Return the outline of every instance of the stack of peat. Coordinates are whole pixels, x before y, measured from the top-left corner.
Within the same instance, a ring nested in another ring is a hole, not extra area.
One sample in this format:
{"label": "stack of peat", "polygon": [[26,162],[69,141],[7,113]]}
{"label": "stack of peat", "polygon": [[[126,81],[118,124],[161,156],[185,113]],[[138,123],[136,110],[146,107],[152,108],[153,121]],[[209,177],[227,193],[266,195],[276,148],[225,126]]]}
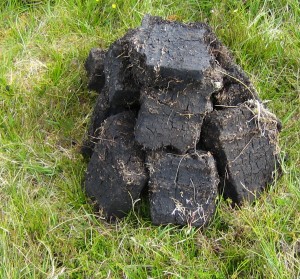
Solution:
{"label": "stack of peat", "polygon": [[277,141],[280,124],[276,117],[264,107],[249,79],[241,69],[234,62],[230,54],[207,25],[203,23],[184,24],[146,15],[140,28],[128,31],[126,35],[113,43],[107,51],[96,49],[91,50],[85,65],[89,79],[89,89],[99,92],[87,136],[82,147],[82,152],[89,160],[86,176],[85,187],[87,194],[95,199],[104,216],[108,219],[121,218],[127,214],[144,189],[149,192],[150,212],[153,224],[169,224],[203,226],[211,219],[216,207],[216,198],[220,194],[239,205],[244,201],[252,201],[272,182],[278,155]]}

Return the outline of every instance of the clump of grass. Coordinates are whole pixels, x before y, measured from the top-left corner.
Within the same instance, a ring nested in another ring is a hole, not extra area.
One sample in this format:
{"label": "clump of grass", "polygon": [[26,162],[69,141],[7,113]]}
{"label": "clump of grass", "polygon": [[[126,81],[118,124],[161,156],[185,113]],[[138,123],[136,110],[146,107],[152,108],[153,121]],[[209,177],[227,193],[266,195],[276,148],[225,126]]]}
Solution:
{"label": "clump of grass", "polygon": [[[203,1],[119,0],[115,1],[12,0],[0,2],[0,190],[0,278],[7,278],[251,278],[296,278],[300,276],[299,265],[299,208],[299,176],[300,125],[299,72],[300,10],[298,1]],[[224,201],[220,201],[215,218],[205,230],[169,226],[153,227],[149,221],[149,216],[143,205],[136,205],[135,210],[125,219],[110,225],[99,218],[87,201],[82,188],[83,177],[86,166],[79,153],[79,146],[84,136],[96,95],[87,91],[83,64],[90,48],[99,46],[104,48],[131,28],[138,26],[145,13],[183,21],[206,21],[213,27],[219,37],[232,51],[237,60],[250,76],[262,98],[270,100],[269,107],[282,120],[283,126],[280,140],[284,176],[278,181],[253,205],[247,205],[235,211]]]}

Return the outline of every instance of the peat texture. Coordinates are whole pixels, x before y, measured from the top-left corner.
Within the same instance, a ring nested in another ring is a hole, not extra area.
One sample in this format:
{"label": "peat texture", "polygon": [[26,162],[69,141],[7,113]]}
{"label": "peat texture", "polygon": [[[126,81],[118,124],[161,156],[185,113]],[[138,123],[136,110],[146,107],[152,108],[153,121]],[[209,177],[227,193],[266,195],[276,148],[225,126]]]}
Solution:
{"label": "peat texture", "polygon": [[278,167],[277,161],[278,147],[277,141],[280,124],[276,116],[266,109],[246,74],[234,61],[229,51],[217,38],[209,26],[203,23],[182,24],[147,15],[139,28],[127,31],[126,35],[113,43],[107,51],[92,48],[85,64],[89,79],[88,88],[99,93],[85,140],[82,147],[82,154],[89,160],[85,182],[85,188],[88,195],[95,199],[103,215],[109,220],[123,217],[130,211],[142,192],[148,191],[151,218],[153,223],[157,225],[170,223],[178,225],[204,226],[214,215],[218,195],[223,195],[239,205],[246,201],[251,202],[260,195],[273,180],[275,171]]}

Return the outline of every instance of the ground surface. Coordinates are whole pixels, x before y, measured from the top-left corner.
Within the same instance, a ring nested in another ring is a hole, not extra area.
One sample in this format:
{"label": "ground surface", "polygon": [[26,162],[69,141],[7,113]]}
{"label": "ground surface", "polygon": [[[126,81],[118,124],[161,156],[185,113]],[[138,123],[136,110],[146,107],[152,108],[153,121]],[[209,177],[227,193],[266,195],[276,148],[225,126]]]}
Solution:
{"label": "ground surface", "polygon": [[[300,231],[300,192],[299,188],[300,148],[300,86],[299,54],[300,50],[300,9],[298,1],[196,1],[125,0],[115,1],[12,0],[1,1],[0,8],[0,261],[0,278],[296,278],[300,276]],[[81,187],[86,164],[79,154],[80,145],[83,139],[97,94],[88,92],[84,66],[84,61],[92,47],[107,47],[130,28],[139,25],[145,12],[182,21],[205,21],[213,27],[218,36],[232,51],[238,62],[248,74],[256,87],[261,98],[270,101],[268,106],[282,120],[283,128],[281,135],[282,159],[287,158],[283,165],[284,176],[278,181],[253,205],[246,205],[240,210],[232,210],[226,201],[220,201],[214,219],[204,231],[187,228],[157,227],[150,225],[148,206],[136,201],[134,211],[125,219],[113,225],[108,225],[99,218],[87,201]]]}

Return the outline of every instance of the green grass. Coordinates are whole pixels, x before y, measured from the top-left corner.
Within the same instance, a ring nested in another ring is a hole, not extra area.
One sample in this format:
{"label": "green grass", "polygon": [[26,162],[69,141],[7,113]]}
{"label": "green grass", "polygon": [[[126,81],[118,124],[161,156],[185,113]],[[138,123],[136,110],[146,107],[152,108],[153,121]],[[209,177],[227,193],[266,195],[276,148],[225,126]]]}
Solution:
{"label": "green grass", "polygon": [[[300,120],[300,9],[298,0],[259,1],[226,0],[222,1],[136,0],[113,1],[103,0],[7,0],[0,3],[0,221],[0,278],[295,278],[300,277]],[[138,206],[127,218],[113,225],[108,225],[95,215],[82,190],[82,185],[86,164],[79,154],[79,146],[83,139],[96,96],[86,90],[87,81],[83,65],[91,47],[106,47],[130,28],[138,26],[145,12],[166,18],[172,17],[182,21],[204,21],[209,23],[223,42],[231,49],[237,61],[246,71],[264,100],[270,100],[269,106],[283,122],[280,144],[282,151],[282,160],[287,154],[288,160],[283,162],[284,175],[253,205],[246,205],[239,210],[232,210],[225,201],[221,201],[214,219],[204,231],[189,228],[155,227],[151,225],[147,211]],[[117,5],[116,9],[111,8],[113,3]]]}

